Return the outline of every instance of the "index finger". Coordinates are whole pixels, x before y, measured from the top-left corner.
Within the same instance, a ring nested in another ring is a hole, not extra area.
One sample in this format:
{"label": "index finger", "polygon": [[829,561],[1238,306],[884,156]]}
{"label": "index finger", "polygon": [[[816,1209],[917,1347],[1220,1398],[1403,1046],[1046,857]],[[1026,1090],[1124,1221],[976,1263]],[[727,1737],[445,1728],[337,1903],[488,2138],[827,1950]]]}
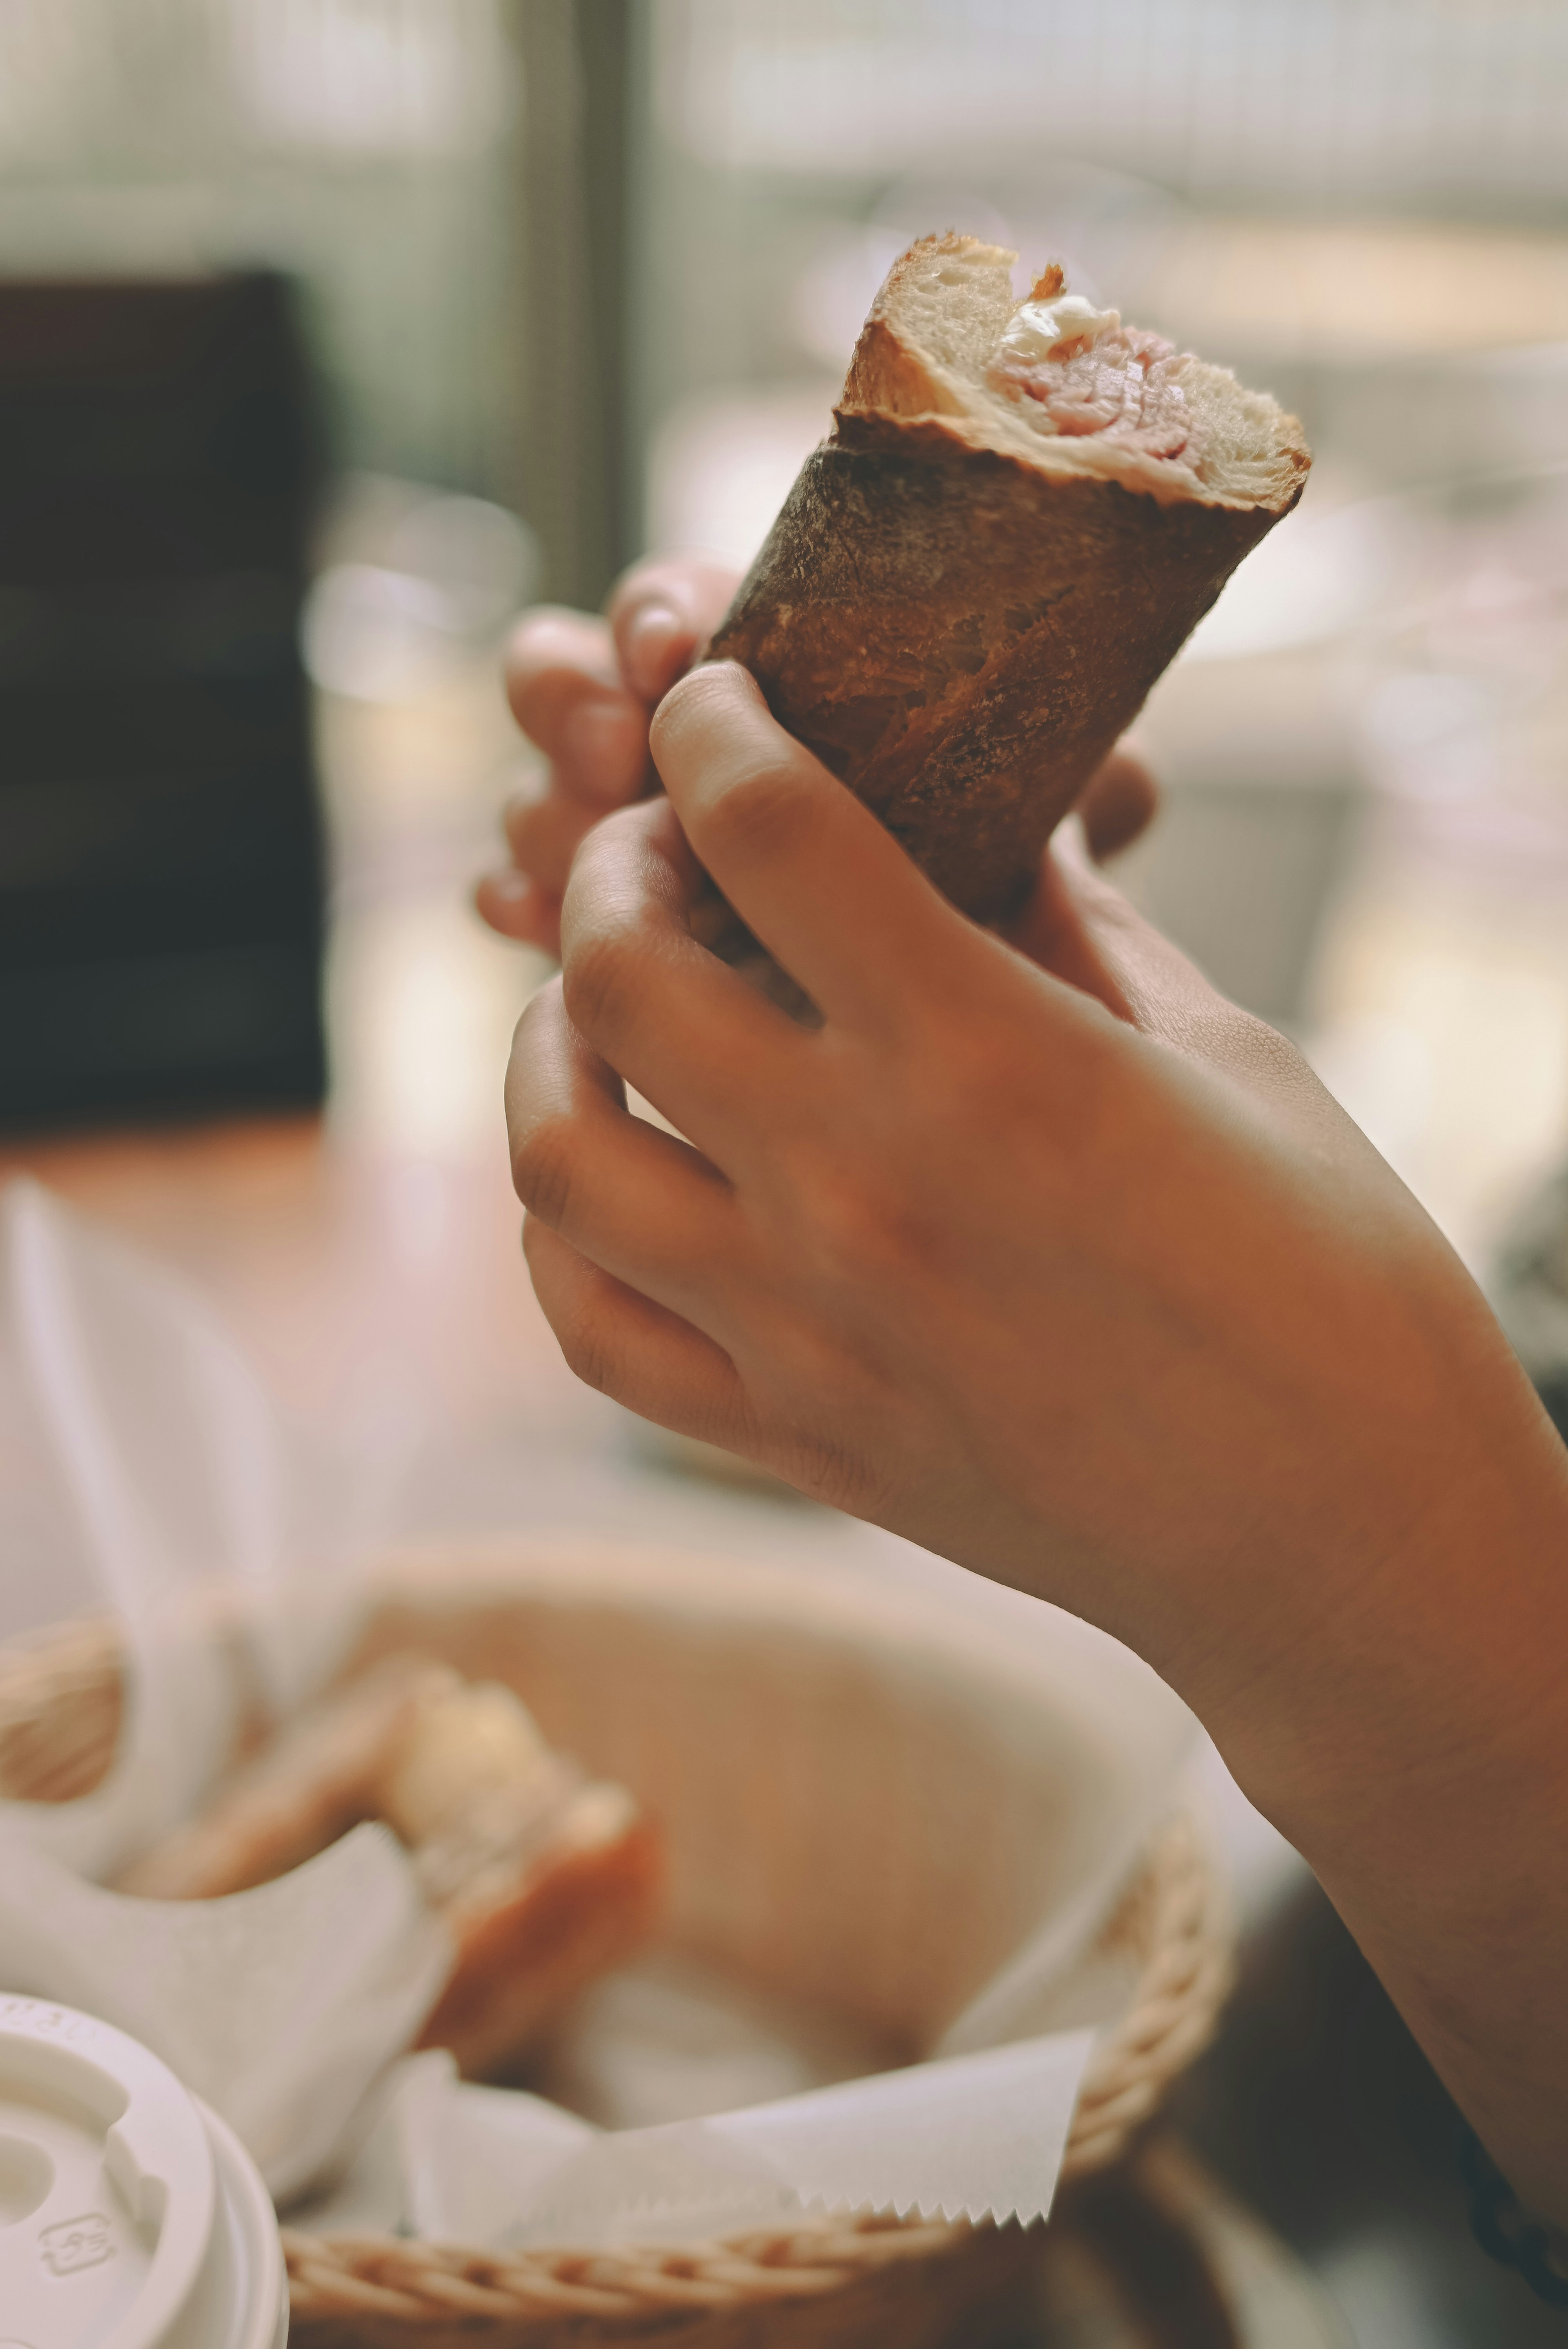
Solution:
{"label": "index finger", "polygon": [[717,663],[696,670],[666,697],[654,720],[651,743],[655,765],[697,858],[758,938],[829,1019],[883,1023],[972,930],[864,805],[773,719],[754,679],[736,663]]}
{"label": "index finger", "polygon": [[707,644],[733,599],[739,577],[734,567],[694,553],[659,556],[634,565],[614,586],[606,609],[624,682],[650,703],[657,702]]}

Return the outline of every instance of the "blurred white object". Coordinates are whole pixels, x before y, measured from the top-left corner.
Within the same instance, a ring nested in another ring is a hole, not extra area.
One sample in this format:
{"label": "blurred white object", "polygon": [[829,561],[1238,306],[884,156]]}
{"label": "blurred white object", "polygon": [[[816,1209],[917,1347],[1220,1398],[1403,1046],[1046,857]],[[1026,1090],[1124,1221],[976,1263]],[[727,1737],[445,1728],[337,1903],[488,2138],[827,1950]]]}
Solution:
{"label": "blurred white object", "polygon": [[303,654],[312,680],[326,690],[366,700],[396,700],[416,694],[448,673],[460,657],[465,629],[449,599],[439,587],[414,574],[350,563],[328,569],[312,586],[302,618]]}
{"label": "blurred white object", "polygon": [[837,378],[752,395],[695,396],[665,416],[653,438],[648,459],[647,541],[654,547],[702,549],[723,557],[744,572],[761,545],[807,454],[832,429],[832,405],[840,388]]}
{"label": "blurred white object", "polygon": [[388,703],[413,698],[438,684],[490,643],[531,591],[538,566],[533,535],[515,515],[487,501],[437,493],[377,477],[361,477],[346,483],[338,512],[328,530],[329,558],[309,593],[302,617],[302,646],[307,671],[322,689],[355,699]]}
{"label": "blurred white object", "polygon": [[[874,224],[838,231],[826,239],[802,272],[792,291],[789,314],[799,343],[814,361],[841,372],[846,366],[872,304],[892,264],[911,240],[900,231]],[[1006,243],[1006,236],[1000,234],[991,241]]]}
{"label": "blurred white object", "polygon": [[1460,801],[1482,795],[1498,781],[1501,766],[1503,710],[1497,679],[1428,669],[1392,674],[1371,688],[1359,718],[1370,771],[1382,789],[1416,799]]}
{"label": "blurred white object", "polygon": [[1364,0],[1357,10],[1330,12],[1292,0],[1102,0],[1092,7],[1049,0],[1025,6],[899,8],[865,0],[670,0],[656,11],[656,107],[665,138],[706,165],[762,174],[874,175],[973,168],[977,159],[1023,172],[1045,152],[1136,166],[1164,184],[1232,196],[1238,188],[1343,212],[1355,204],[1375,219],[1420,203],[1499,212],[1528,187],[1539,215],[1568,187],[1568,157],[1560,133],[1566,71],[1553,8],[1412,8],[1401,0]]}
{"label": "blurred white object", "polygon": [[[6,1563],[4,1632],[90,1609],[110,1609],[120,1617],[138,1671],[140,1698],[129,1721],[120,1768],[96,1795],[61,1810],[48,1826],[52,1849],[91,1874],[112,1872],[136,1845],[183,1814],[226,1749],[235,1694],[221,1669],[175,1667],[167,1625],[193,1596],[222,1582],[254,1588],[288,1565],[345,1562],[373,1532],[355,1477],[284,1425],[252,1367],[206,1306],[181,1282],[69,1213],[35,1184],[19,1180],[0,1190],[0,1526]],[[269,1644],[254,1659],[268,1707],[286,1710],[331,1663],[331,1651],[284,1654]],[[319,1628],[328,1642],[335,1636],[329,1613]]]}
{"label": "blurred white object", "polygon": [[280,2202],[299,2193],[338,2160],[384,2071],[415,2040],[451,1968],[452,1946],[422,1901],[408,1857],[386,1828],[362,1826],[313,1861],[253,1890],[211,1900],[170,1901],[130,1898],[89,1882],[33,1845],[36,1806],[0,1804],[0,1979],[15,1991],[78,2006],[126,2031],[153,2051],[235,2129]]}
{"label": "blurred white object", "polygon": [[30,2349],[81,2349],[91,2341],[121,2349],[284,2349],[288,2330],[288,2291],[276,2221],[263,2182],[233,2134],[142,2045],[87,2014],[23,1998],[0,2001],[0,2300],[8,2332],[26,2326]]}
{"label": "blurred white object", "polygon": [[465,155],[482,149],[509,120],[511,94],[505,33],[494,0],[463,0],[463,5],[410,8],[386,0],[314,0],[312,6],[277,8],[264,0],[226,0],[227,43],[236,98],[249,128],[285,149],[319,149],[370,158],[406,152]]}
{"label": "blurred white object", "polygon": [[1214,608],[1199,623],[1181,657],[1187,661],[1233,657],[1315,644],[1350,633],[1375,616],[1386,616],[1413,588],[1418,574],[1423,535],[1408,507],[1394,497],[1357,502],[1321,514],[1310,506],[1291,515],[1252,553],[1228,583]]}
{"label": "blurred white object", "polygon": [[276,2192],[296,2191],[331,2158],[377,2077],[416,2033],[450,1964],[450,1950],[419,1899],[407,1858],[386,1834],[364,1832],[280,1883],[213,1903],[170,1904],[125,1899],[98,1883],[195,1806],[232,1749],[242,1714],[259,1696],[273,1713],[298,1703],[326,1676],[357,1618],[358,1585],[346,1572],[325,1580],[309,1621],[258,1629],[242,1643],[197,1631],[201,1597],[225,1587],[257,1591],[286,1567],[347,1565],[366,1535],[349,1475],[315,1457],[286,1432],[250,1366],[210,1312],[174,1278],[77,1221],[30,1183],[0,1193],[0,1460],[13,1623],[94,1608],[118,1616],[129,1655],[129,1702],[116,1763],[98,1791],[70,1804],[0,1804],[0,1977],[10,1988],[82,2005],[150,2044],[240,2131]]}

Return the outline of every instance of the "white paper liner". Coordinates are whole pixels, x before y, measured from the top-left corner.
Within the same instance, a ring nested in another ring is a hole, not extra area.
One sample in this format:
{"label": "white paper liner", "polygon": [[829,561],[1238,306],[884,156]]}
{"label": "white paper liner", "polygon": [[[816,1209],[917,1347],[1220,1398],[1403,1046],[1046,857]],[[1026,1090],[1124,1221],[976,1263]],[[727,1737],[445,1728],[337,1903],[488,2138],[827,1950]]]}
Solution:
{"label": "white paper liner", "polygon": [[504,2249],[557,2246],[594,2249],[642,2242],[701,2240],[793,2221],[810,2212],[876,2210],[903,2217],[1036,2221],[1048,2213],[1093,2032],[1084,2030],[906,2068],[703,2119],[606,2133],[536,2097],[460,2084],[449,2057],[428,2055],[407,2065],[395,2108],[410,2223],[417,2235]]}

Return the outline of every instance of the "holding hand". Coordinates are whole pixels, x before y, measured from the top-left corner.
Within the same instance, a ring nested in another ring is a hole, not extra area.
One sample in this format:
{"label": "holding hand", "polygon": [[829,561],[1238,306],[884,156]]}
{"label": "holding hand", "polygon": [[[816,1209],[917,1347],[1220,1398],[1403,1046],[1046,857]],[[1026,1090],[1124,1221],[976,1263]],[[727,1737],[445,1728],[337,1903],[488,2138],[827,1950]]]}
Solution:
{"label": "holding hand", "polygon": [[[1224,1000],[1085,864],[1057,853],[1010,942],[975,929],[940,897],[868,812],[773,721],[746,674],[721,665],[689,677],[659,707],[650,747],[669,798],[624,809],[581,841],[561,915],[563,979],[534,999],[519,1027],[508,1086],[509,1128],[535,1288],[579,1373],[653,1420],[742,1452],[811,1492],[985,1573],[1067,1605],[1137,1647],[1196,1706],[1250,1792],[1310,1857],[1519,2186],[1568,2201],[1568,2174],[1520,2107],[1554,2061],[1568,2091],[1568,2033],[1520,1908],[1544,1897],[1498,1824],[1526,1775],[1547,1789],[1530,1841],[1568,1826],[1568,1763],[1558,1724],[1568,1463],[1479,1295],[1427,1218],[1284,1040]],[[703,868],[824,1015],[818,1032],[796,1026],[694,942],[686,920]],[[625,1083],[664,1112],[684,1141],[628,1113]],[[1568,1944],[1568,1894],[1553,1890],[1556,1951]]]}

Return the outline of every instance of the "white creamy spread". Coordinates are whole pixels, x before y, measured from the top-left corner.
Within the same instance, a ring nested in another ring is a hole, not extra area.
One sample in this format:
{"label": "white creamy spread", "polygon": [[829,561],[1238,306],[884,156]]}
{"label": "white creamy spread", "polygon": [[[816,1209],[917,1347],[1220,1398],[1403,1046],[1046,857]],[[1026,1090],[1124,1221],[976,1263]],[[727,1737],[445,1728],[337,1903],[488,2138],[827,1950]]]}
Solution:
{"label": "white creamy spread", "polygon": [[1000,350],[1031,360],[1046,358],[1063,345],[1079,341],[1090,344],[1120,327],[1120,315],[1115,310],[1100,310],[1081,295],[1064,294],[1048,300],[1031,300],[1021,305],[1001,339]]}
{"label": "white creamy spread", "polygon": [[1099,435],[1150,458],[1183,460],[1194,472],[1202,470],[1201,435],[1181,379],[1183,363],[1169,341],[1145,330],[1123,326],[1119,313],[1062,291],[1059,269],[1051,269],[1038,282],[1036,296],[1019,306],[999,343],[988,373],[992,388],[1015,402],[1024,421],[1042,435],[1078,438]]}

